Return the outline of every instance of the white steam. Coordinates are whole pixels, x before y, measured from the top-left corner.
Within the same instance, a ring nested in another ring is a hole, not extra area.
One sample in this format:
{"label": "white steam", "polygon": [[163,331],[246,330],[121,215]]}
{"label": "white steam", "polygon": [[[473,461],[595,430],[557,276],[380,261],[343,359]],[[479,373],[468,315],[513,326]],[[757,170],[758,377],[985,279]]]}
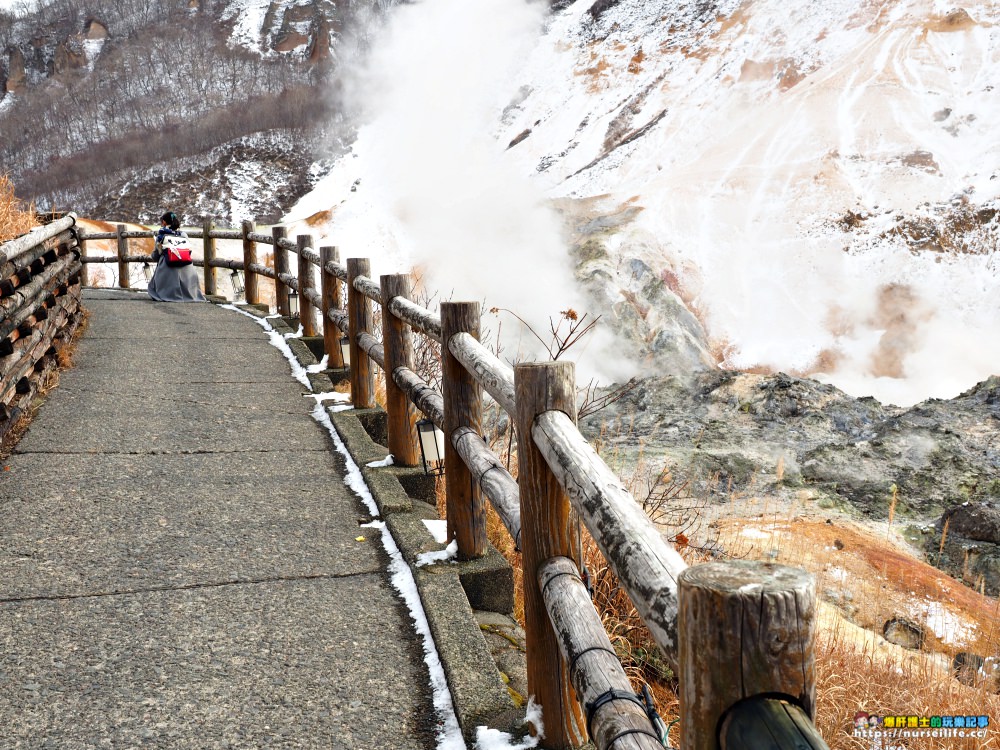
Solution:
{"label": "white steam", "polygon": [[416,268],[425,288],[445,300],[478,301],[484,305],[484,325],[503,334],[506,357],[539,350],[511,314],[489,315],[490,307],[511,309],[547,339],[550,319],[569,307],[583,313],[560,221],[542,194],[506,157],[494,134],[501,111],[518,94],[517,70],[540,36],[546,11],[545,4],[523,0],[427,0],[397,7],[370,46],[368,56],[346,83],[346,102],[364,121],[352,150],[329,178],[332,191],[352,184],[349,199],[334,208],[328,235],[345,256],[371,256],[374,275]]}

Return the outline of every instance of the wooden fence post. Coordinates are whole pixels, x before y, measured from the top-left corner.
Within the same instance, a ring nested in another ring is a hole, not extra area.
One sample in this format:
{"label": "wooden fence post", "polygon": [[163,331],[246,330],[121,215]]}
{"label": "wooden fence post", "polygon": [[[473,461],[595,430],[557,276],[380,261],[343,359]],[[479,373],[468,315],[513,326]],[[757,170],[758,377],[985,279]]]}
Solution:
{"label": "wooden fence post", "polygon": [[327,312],[331,309],[340,309],[342,305],[342,297],[340,287],[340,279],[326,271],[326,265],[331,262],[340,263],[339,251],[336,247],[325,246],[320,248],[321,262],[320,277],[323,306],[322,311],[322,319],[325,351],[328,357],[328,365],[330,369],[342,369],[344,365],[340,342],[343,332],[329,319]]}
{"label": "wooden fence post", "polygon": [[274,241],[274,257],[276,277],[275,283],[277,313],[287,318],[290,314],[288,288],[280,279],[279,274],[289,274],[289,266],[288,249],[280,243],[287,238],[287,228],[283,226],[272,226],[272,237]]}
{"label": "wooden fence post", "polygon": [[306,256],[304,250],[312,248],[313,236],[306,234],[297,235],[299,297],[300,319],[304,336],[317,336],[317,327],[315,319],[315,306],[308,297],[306,289],[315,289],[313,270],[313,265]]}
{"label": "wooden fence post", "polygon": [[127,289],[130,288],[129,269],[129,265],[126,259],[128,255],[128,241],[124,234],[127,228],[123,225],[119,223],[116,227],[117,257],[118,261],[119,287]]}
{"label": "wooden fence post", "polygon": [[583,718],[570,679],[569,670],[560,655],[559,645],[549,619],[538,583],[538,569],[548,559],[559,556],[569,558],[581,566],[580,531],[567,496],[533,441],[532,428],[537,415],[550,410],[561,410],[576,422],[575,367],[570,361],[516,364],[514,372],[517,411],[516,418],[519,452],[519,484],[522,530],[521,540],[524,595],[528,691],[542,707],[546,747],[559,750],[581,746],[587,739]]}
{"label": "wooden fence post", "polygon": [[[85,287],[89,286],[89,263],[81,263],[80,281],[81,287]],[[77,235],[80,258],[86,256],[87,241],[85,232],[78,232]]]}
{"label": "wooden fence post", "polygon": [[350,378],[353,408],[371,408],[375,407],[374,392],[374,373],[368,356],[359,345],[357,340],[359,331],[370,332],[372,327],[372,315],[371,300],[354,288],[353,281],[357,276],[367,276],[370,272],[370,259],[349,258],[346,265],[348,278],[347,282],[350,350]]}
{"label": "wooden fence post", "polygon": [[452,444],[452,436],[458,428],[467,427],[482,435],[482,387],[449,350],[448,342],[454,334],[466,332],[478,340],[480,327],[480,311],[478,302],[443,302],[441,306],[442,345],[442,391],[444,406],[446,509],[448,537],[457,539],[459,559],[467,560],[485,555],[488,548],[486,532],[486,505],[480,488]]}
{"label": "wooden fence post", "polygon": [[202,228],[203,232],[204,279],[205,295],[213,295],[217,294],[217,269],[210,263],[216,259],[216,245],[215,238],[210,236],[212,229],[212,222],[211,218],[206,216],[203,220]]}
{"label": "wooden fence post", "polygon": [[382,328],[385,359],[386,407],[388,418],[388,447],[397,465],[416,466],[421,462],[416,426],[418,413],[406,394],[394,381],[393,374],[398,367],[413,368],[414,352],[409,326],[390,312],[389,305],[395,297],[411,298],[412,280],[408,274],[380,275],[380,283],[382,295]]}
{"label": "wooden fence post", "polygon": [[254,222],[250,220],[242,220],[244,270],[245,278],[245,297],[247,304],[259,304],[258,278],[257,274],[251,271],[251,265],[257,263],[256,242],[252,241],[248,236],[254,232]]}
{"label": "wooden fence post", "polygon": [[[815,631],[815,582],[813,576],[801,569],[768,563],[736,561],[699,564],[686,569],[679,575],[678,656],[680,683],[681,750],[716,750],[727,745],[721,738],[728,730],[723,727],[733,706],[756,696],[785,695],[811,718],[815,707],[814,641]],[[775,744],[750,742],[746,747],[784,747],[809,748],[817,745],[794,742]],[[786,736],[786,728],[794,732],[796,722],[786,714],[786,720],[772,730],[774,737]]]}

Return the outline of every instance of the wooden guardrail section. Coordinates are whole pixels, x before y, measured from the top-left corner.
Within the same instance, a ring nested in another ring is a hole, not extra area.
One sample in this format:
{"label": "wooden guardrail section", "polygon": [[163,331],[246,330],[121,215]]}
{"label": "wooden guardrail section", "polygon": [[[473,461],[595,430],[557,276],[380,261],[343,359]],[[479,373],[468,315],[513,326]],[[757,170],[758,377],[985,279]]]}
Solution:
{"label": "wooden guardrail section", "polygon": [[[486,552],[486,501],[492,505],[522,552],[529,691],[542,708],[546,748],[575,748],[591,738],[600,750],[647,750],[664,746],[665,729],[630,685],[580,575],[581,524],[591,534],[679,678],[681,746],[685,750],[748,748],[827,748],[811,721],[815,704],[813,648],[815,625],[815,582],[805,571],[771,564],[741,562],[709,563],[688,567],[576,427],[576,387],[573,363],[558,361],[507,366],[479,342],[479,304],[474,302],[446,302],[437,315],[410,300],[412,281],[408,275],[383,275],[378,283],[369,278],[369,260],[349,257],[342,265],[336,247],[313,249],[311,236],[301,235],[291,242],[282,226],[269,235],[257,234],[249,221],[237,232],[213,230],[208,224],[190,236],[205,238],[205,288],[214,294],[216,267],[244,269],[247,303],[259,303],[257,276],[275,279],[278,313],[288,316],[288,289],[298,292],[304,335],[323,335],[331,369],[342,366],[340,338],[349,336],[352,398],[356,408],[374,408],[374,364],[385,372],[389,448],[399,465],[417,465],[420,456],[414,426],[420,411],[444,431],[448,529],[463,560]],[[510,416],[517,429],[519,474],[515,480],[480,438],[484,391]],[[442,390],[432,388],[414,372],[413,333],[441,345]],[[152,233],[128,233],[120,226],[116,233],[90,236],[118,239],[117,256],[82,261],[122,263],[119,279],[128,280],[127,263],[148,261],[147,256],[128,256],[126,238]],[[242,239],[244,261],[225,261],[214,258],[213,239]],[[257,243],[274,246],[274,270],[257,262]],[[374,336],[372,304],[381,305],[382,340]],[[297,274],[291,274],[288,252],[297,254]]]}
{"label": "wooden guardrail section", "polygon": [[80,321],[80,255],[74,229],[75,217],[71,214],[0,245],[0,438],[7,432],[33,398],[45,376],[55,365],[58,352],[68,342]]}

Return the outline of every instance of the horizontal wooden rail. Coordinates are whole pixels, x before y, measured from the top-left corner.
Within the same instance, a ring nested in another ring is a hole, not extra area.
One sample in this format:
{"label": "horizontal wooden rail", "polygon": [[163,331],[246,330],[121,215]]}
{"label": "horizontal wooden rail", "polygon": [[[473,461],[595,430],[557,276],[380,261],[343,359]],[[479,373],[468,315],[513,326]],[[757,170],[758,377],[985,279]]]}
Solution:
{"label": "horizontal wooden rail", "polygon": [[385,371],[385,361],[383,343],[368,333],[364,331],[359,333],[358,340],[359,347],[377,364]]}
{"label": "horizontal wooden rail", "polygon": [[604,627],[574,561],[564,557],[556,557],[543,562],[538,571],[538,584],[565,663],[570,665],[570,677],[580,703],[588,710],[587,729],[598,750],[662,750],[663,746],[653,729],[644,707],[637,698]]}
{"label": "horizontal wooden rail", "polygon": [[401,367],[393,371],[392,376],[394,382],[404,391],[415,406],[440,429],[444,427],[444,403],[442,394],[427,383],[411,370]]}
{"label": "horizontal wooden rail", "polygon": [[467,333],[460,333],[452,337],[448,343],[449,349],[452,353],[508,414],[513,416],[516,412],[513,370],[505,364],[477,340]]}
{"label": "horizontal wooden rail", "polygon": [[345,282],[347,281],[347,271],[346,266],[336,262],[330,261],[323,268],[325,272]]}
{"label": "horizontal wooden rail", "polygon": [[496,511],[500,519],[514,540],[516,549],[520,549],[521,539],[521,520],[519,492],[517,482],[507,470],[494,452],[490,450],[481,436],[469,427],[461,427],[454,431],[451,437],[452,444],[472,474],[473,480],[477,483]]}
{"label": "horizontal wooden rail", "polygon": [[356,290],[374,302],[381,304],[382,299],[381,294],[381,286],[365,276],[359,276],[354,279],[353,285]]}
{"label": "horizontal wooden rail", "polygon": [[390,312],[398,318],[408,324],[415,330],[422,333],[440,344],[442,338],[440,317],[411,301],[400,297],[395,297],[389,305]]}
{"label": "horizontal wooden rail", "polygon": [[673,547],[669,545],[619,479],[607,466],[565,413],[558,411],[548,411],[536,417],[530,436],[558,481],[566,491],[573,506],[605,557],[673,668],[677,665],[677,621],[678,613],[677,578],[688,566]]}

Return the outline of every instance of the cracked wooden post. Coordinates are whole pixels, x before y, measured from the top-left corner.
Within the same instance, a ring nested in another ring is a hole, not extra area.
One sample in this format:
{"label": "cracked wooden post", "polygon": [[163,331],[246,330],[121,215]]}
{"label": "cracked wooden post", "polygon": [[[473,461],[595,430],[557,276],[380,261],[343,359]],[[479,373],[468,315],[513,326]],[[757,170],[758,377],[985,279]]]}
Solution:
{"label": "cracked wooden post", "polygon": [[289,317],[290,313],[288,289],[284,282],[280,280],[280,276],[289,274],[289,266],[288,249],[282,245],[282,241],[287,239],[287,228],[283,226],[272,226],[273,245],[274,249],[276,306],[278,314],[284,317]]}
{"label": "cracked wooden post", "polygon": [[130,288],[129,267],[127,259],[128,253],[128,239],[123,235],[126,231],[125,225],[119,224],[116,227],[116,250],[118,262],[119,287],[127,289]]}
{"label": "cracked wooden post", "polygon": [[254,222],[250,220],[243,220],[242,224],[244,269],[245,281],[245,299],[247,304],[259,304],[258,277],[251,269],[251,265],[257,263],[256,243],[248,236],[254,232]]}
{"label": "cracked wooden post", "polygon": [[299,298],[300,320],[303,330],[303,335],[310,337],[317,335],[317,328],[315,312],[315,306],[306,291],[315,289],[313,270],[313,264],[306,256],[306,250],[312,248],[313,238],[308,234],[297,234]]}
{"label": "cracked wooden post", "polygon": [[551,410],[561,410],[576,424],[575,367],[570,361],[516,364],[514,371],[519,458],[519,484],[522,531],[521,540],[524,596],[528,691],[541,706],[545,733],[544,746],[551,749],[575,748],[588,741],[583,717],[572,686],[568,667],[561,657],[558,639],[551,625],[538,582],[538,572],[543,563],[553,557],[568,557],[579,567],[581,563],[580,531],[566,494],[533,441],[532,428],[538,415]]}
{"label": "cracked wooden post", "polygon": [[465,332],[479,340],[480,311],[478,302],[445,302],[441,304],[442,360],[442,392],[444,404],[445,472],[448,538],[457,539],[459,559],[468,560],[485,555],[488,549],[485,500],[478,483],[473,481],[471,472],[453,446],[452,437],[456,430],[465,427],[472,429],[478,435],[482,435],[482,386],[451,353],[448,343],[453,335]]}
{"label": "cracked wooden post", "polygon": [[334,275],[326,272],[326,265],[331,262],[339,263],[339,251],[336,247],[325,246],[320,248],[321,262],[320,275],[323,306],[322,311],[324,346],[328,359],[328,368],[333,369],[342,369],[344,365],[340,342],[343,333],[326,314],[331,309],[338,309],[342,307],[340,287],[340,280]]}
{"label": "cracked wooden post", "polygon": [[367,354],[358,344],[358,333],[362,331],[371,333],[372,324],[372,312],[371,301],[354,287],[354,279],[360,276],[367,276],[370,271],[370,263],[368,258],[349,258],[346,263],[347,273],[350,355],[350,380],[353,406],[357,409],[375,407],[374,390],[374,374],[371,362]]}
{"label": "cracked wooden post", "polygon": [[815,634],[815,579],[802,569],[768,563],[734,561],[702,564],[685,569],[679,576],[678,657],[680,683],[681,750],[716,750],[727,747],[826,748],[811,722],[815,704],[814,638]]}
{"label": "cracked wooden post", "polygon": [[217,269],[210,263],[216,259],[216,247],[215,238],[211,237],[212,225],[211,217],[205,217],[202,226],[203,237],[204,281],[204,289],[206,295],[213,295],[217,294]]}

